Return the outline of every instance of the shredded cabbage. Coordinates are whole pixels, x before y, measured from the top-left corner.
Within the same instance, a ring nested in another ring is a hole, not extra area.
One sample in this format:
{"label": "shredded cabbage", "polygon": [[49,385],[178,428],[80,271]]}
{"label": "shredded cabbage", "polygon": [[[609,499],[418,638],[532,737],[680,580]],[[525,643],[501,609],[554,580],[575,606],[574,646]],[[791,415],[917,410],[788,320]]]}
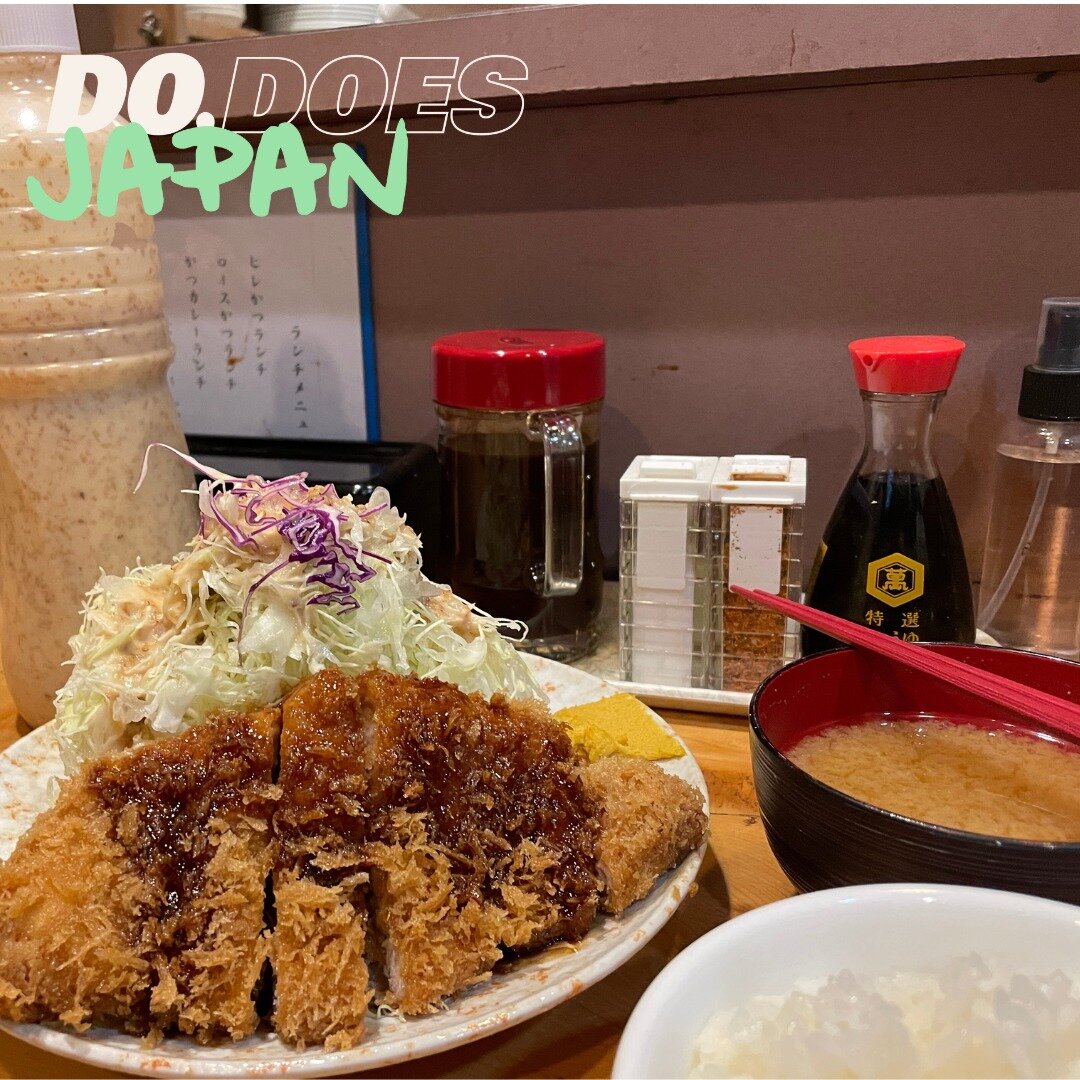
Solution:
{"label": "shredded cabbage", "polygon": [[182,455],[210,478],[199,484],[200,532],[171,564],[138,566],[121,576],[103,575],[86,598],[81,629],[72,639],[72,674],[56,696],[56,724],[63,761],[69,773],[84,761],[102,753],[182,732],[216,709],[243,708],[275,702],[304,677],[330,666],[355,674],[376,666],[403,674],[437,678],[489,697],[497,692],[513,698],[544,698],[527,665],[499,629],[513,624],[487,616],[422,575],[419,538],[393,507],[385,490],[376,490],[365,508],[329,487],[307,486],[305,473],[270,483],[254,476],[239,479],[211,470]]}

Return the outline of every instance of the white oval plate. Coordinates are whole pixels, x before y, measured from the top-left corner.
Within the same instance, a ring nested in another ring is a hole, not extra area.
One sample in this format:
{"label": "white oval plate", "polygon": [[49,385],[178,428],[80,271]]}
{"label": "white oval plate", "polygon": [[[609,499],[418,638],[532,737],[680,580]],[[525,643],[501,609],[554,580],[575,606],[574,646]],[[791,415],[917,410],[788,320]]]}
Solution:
{"label": "white oval plate", "polygon": [[[482,985],[454,996],[445,1010],[430,1016],[407,1018],[370,1015],[365,1042],[347,1051],[328,1052],[319,1047],[298,1051],[282,1043],[273,1032],[261,1032],[238,1043],[203,1046],[186,1037],[171,1036],[150,1050],[137,1038],[99,1027],[78,1034],[50,1025],[0,1023],[12,1035],[51,1052],[109,1070],[152,1076],[322,1076],[361,1071],[428,1056],[498,1032],[557,1006],[607,976],[636,954],[672,917],[698,873],[704,846],[659,881],[650,895],[618,917],[601,916],[585,939],[573,949],[559,946],[522,961]],[[0,858],[6,858],[41,806],[51,778],[61,775],[61,766],[50,724],[29,734],[0,755]],[[606,697],[614,690],[601,679],[561,664],[524,654],[548,695],[553,710]],[[663,768],[693,784],[709,800],[704,778],[690,751],[684,757],[660,763]]]}

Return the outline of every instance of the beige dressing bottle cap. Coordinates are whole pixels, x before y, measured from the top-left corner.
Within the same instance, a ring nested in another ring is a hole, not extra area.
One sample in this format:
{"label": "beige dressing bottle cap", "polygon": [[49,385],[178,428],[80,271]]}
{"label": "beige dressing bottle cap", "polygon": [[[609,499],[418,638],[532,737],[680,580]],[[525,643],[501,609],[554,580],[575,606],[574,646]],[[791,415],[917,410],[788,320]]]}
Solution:
{"label": "beige dressing bottle cap", "polygon": [[81,52],[73,4],[51,4],[31,5],[5,4],[0,6],[0,53],[77,53]]}

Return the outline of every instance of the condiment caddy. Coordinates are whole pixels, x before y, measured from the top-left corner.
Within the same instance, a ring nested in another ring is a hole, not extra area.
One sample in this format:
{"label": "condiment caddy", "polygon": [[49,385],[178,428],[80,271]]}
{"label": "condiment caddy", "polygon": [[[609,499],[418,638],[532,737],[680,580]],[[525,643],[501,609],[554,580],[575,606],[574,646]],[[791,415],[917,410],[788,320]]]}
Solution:
{"label": "condiment caddy", "polygon": [[799,555],[806,490],[806,459],[777,455],[741,455],[727,457],[653,455],[635,458],[620,481],[619,679],[615,684],[655,704],[722,712],[745,712],[753,690],[762,678],[795,656],[797,638],[792,622],[762,611],[727,590],[730,583],[776,591],[795,600],[801,595],[801,564]]}
{"label": "condiment caddy", "polygon": [[712,592],[709,684],[713,689],[751,693],[767,675],[797,655],[798,642],[794,624],[774,613],[758,609],[730,588],[759,589],[794,600],[800,599],[802,582],[800,550],[806,494],[806,460],[782,455],[739,455],[720,458],[710,488],[710,513],[712,556]]}

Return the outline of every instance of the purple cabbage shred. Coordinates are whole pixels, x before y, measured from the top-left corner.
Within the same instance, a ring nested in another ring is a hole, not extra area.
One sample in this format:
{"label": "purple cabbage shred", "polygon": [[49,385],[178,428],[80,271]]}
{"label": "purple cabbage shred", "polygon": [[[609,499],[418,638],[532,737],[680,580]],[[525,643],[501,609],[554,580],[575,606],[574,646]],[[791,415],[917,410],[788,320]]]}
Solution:
{"label": "purple cabbage shred", "polygon": [[[151,448],[167,449],[210,479],[208,502],[210,514],[238,547],[258,547],[257,535],[274,528],[293,549],[289,556],[269,569],[248,591],[241,619],[241,631],[253,593],[271,576],[292,563],[312,564],[306,583],[322,585],[325,590],[311,597],[308,604],[338,604],[346,609],[359,606],[353,588],[375,577],[375,570],[362,561],[365,556],[389,564],[391,559],[366,550],[360,551],[341,534],[339,513],[316,504],[339,498],[332,484],[316,494],[306,485],[307,473],[303,472],[268,482],[256,476],[236,477],[206,466],[190,455],[162,443],[152,443],[147,448],[135,491],[139,490],[146,475]],[[246,531],[229,521],[219,505],[220,499],[230,492],[243,507],[243,521],[252,528]],[[276,507],[266,508],[265,504],[272,498],[290,508],[281,516],[275,517]],[[388,502],[358,512],[362,519],[388,508]],[[200,516],[199,537],[206,539],[209,516],[205,512]]]}
{"label": "purple cabbage shred", "polygon": [[[375,570],[363,562],[364,556],[389,564],[391,559],[366,550],[360,551],[341,534],[339,514],[308,502],[297,502],[295,497],[308,499],[310,490],[305,486],[306,473],[263,484],[251,477],[227,490],[218,488],[209,495],[212,515],[238,547],[258,544],[255,537],[274,528],[293,549],[288,557],[271,568],[249,590],[244,609],[245,615],[253,593],[271,576],[292,563],[312,565],[306,582],[323,586],[325,590],[311,597],[308,604],[337,604],[344,608],[356,608],[358,604],[353,588],[375,577]],[[224,494],[231,494],[243,504],[243,520],[251,529],[246,533],[227,520],[218,503]],[[278,518],[264,504],[273,496],[291,508]],[[365,517],[386,508],[387,504],[362,510],[360,517]],[[334,494],[329,488],[323,497]]]}

